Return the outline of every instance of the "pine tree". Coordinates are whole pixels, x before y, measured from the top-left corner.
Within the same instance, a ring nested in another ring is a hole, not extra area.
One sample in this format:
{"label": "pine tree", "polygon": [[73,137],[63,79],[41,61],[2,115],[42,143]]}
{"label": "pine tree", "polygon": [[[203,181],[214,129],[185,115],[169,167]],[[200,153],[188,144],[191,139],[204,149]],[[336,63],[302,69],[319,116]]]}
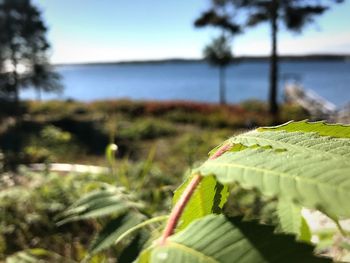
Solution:
{"label": "pine tree", "polygon": [[219,92],[220,104],[226,104],[226,100],[225,77],[225,70],[227,66],[231,63],[233,58],[229,41],[224,35],[220,36],[220,37],[213,39],[211,43],[205,47],[204,52],[204,56],[208,63],[219,68]]}
{"label": "pine tree", "polygon": [[46,38],[47,28],[42,19],[40,10],[32,4],[30,0],[2,0],[0,3],[0,39],[2,44],[0,62],[1,77],[2,81],[0,88],[3,94],[12,99],[18,103],[19,99],[19,92],[20,88],[26,88],[30,87],[34,88],[38,91],[60,91],[62,87],[59,81],[59,75],[53,71],[48,62],[48,53],[50,46]]}

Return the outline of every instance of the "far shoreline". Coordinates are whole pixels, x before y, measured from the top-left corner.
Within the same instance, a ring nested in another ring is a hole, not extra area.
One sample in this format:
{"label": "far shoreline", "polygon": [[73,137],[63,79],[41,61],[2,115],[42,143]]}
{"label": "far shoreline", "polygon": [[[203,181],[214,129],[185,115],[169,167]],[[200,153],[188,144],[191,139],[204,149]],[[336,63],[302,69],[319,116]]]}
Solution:
{"label": "far shoreline", "polygon": [[[73,63],[58,63],[53,65],[58,67],[65,66],[90,66],[127,65],[157,64],[190,64],[205,63],[204,59],[173,58],[172,58],[167,59],[145,60],[138,60],[106,62],[95,62]],[[310,54],[306,55],[280,55],[280,61],[296,62],[305,61],[315,62],[320,61],[338,61],[343,62],[350,61],[350,54]],[[249,62],[265,62],[269,60],[269,56],[238,56],[234,58],[234,63]]]}

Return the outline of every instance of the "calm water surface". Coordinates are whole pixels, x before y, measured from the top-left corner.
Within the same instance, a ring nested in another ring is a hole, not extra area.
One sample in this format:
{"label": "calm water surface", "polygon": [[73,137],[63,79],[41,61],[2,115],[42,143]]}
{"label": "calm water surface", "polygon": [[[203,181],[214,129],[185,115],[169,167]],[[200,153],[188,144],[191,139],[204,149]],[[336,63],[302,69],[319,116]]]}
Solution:
{"label": "calm water surface", "polygon": [[[206,102],[218,102],[218,72],[216,68],[211,67],[204,63],[166,63],[164,64],[135,64],[113,65],[84,65],[60,66],[56,68],[63,77],[64,91],[62,95],[44,95],[43,99],[65,99],[69,98],[77,100],[88,101],[100,99],[126,98],[144,100],[190,100]],[[281,62],[280,98],[282,98],[283,77],[287,74],[295,74],[299,76],[305,88],[312,89],[322,96],[339,106],[350,101],[350,62],[316,62]],[[268,86],[268,62],[245,62],[228,67],[226,75],[227,91],[227,100],[231,103],[253,98],[264,100],[267,98]],[[24,98],[35,98],[35,94],[30,91],[25,91],[20,95]]]}

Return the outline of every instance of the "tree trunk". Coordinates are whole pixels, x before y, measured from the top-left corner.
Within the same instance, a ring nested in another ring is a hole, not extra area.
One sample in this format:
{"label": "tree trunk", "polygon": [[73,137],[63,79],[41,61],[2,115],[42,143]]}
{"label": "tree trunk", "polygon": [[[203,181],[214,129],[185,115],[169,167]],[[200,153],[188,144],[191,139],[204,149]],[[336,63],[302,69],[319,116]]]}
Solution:
{"label": "tree trunk", "polygon": [[278,23],[278,0],[272,0],[271,17],[271,33],[272,47],[270,61],[270,78],[269,101],[269,110],[272,115],[277,116],[278,112],[277,96],[278,82],[278,64],[277,45]]}
{"label": "tree trunk", "polygon": [[19,98],[18,81],[18,75],[16,69],[17,71],[16,67],[15,70],[13,72],[13,84],[14,96],[14,100],[17,107],[19,106]]}
{"label": "tree trunk", "polygon": [[220,66],[219,69],[219,98],[221,106],[226,104],[225,89],[225,68],[224,66]]}
{"label": "tree trunk", "polygon": [[40,98],[42,97],[41,94],[41,88],[37,87],[36,89],[37,95],[37,101],[41,102],[42,99]]}
{"label": "tree trunk", "polygon": [[19,96],[18,83],[19,85],[17,69],[18,63],[16,55],[16,48],[14,44],[11,44],[11,57],[13,68],[12,75],[13,81],[12,86],[14,94],[14,100],[16,107],[19,107]]}

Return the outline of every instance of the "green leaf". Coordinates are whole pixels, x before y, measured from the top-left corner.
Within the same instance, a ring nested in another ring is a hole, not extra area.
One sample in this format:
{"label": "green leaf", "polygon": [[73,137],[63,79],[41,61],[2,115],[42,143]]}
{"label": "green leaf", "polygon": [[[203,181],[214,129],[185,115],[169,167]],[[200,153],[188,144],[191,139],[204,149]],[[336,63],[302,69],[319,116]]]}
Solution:
{"label": "green leaf", "polygon": [[[316,132],[289,132],[277,130],[260,132],[256,130],[233,137],[227,141],[233,145],[240,144],[249,147],[238,151],[229,151],[214,160],[208,160],[198,169],[193,172],[199,172],[203,175],[215,175],[218,181],[224,184],[239,183],[242,187],[250,189],[255,188],[259,189],[263,194],[297,202],[301,206],[313,209],[318,209],[335,218],[350,217],[350,176],[350,138],[335,138],[339,127],[339,136],[348,134],[345,129],[350,130],[350,126],[333,125],[331,130],[327,128],[327,133],[334,136],[321,136]],[[303,122],[303,126],[316,125]]]}
{"label": "green leaf", "polygon": [[152,248],[150,247],[148,248],[147,248],[143,250],[135,261],[135,263],[148,263],[150,262],[150,258],[152,250]]}
{"label": "green leaf", "polygon": [[323,121],[315,122],[309,122],[307,120],[295,122],[293,121],[277,126],[273,127],[263,127],[258,129],[258,131],[282,131],[280,130],[291,132],[299,131],[300,132],[315,132],[322,136],[328,136],[342,138],[350,138],[350,125],[338,124],[328,124]]}
{"label": "green leaf", "polygon": [[165,262],[170,263],[174,262],[191,263],[203,262],[222,263],[229,263],[233,262],[242,263],[278,263],[282,262],[287,263],[303,262],[307,263],[320,262],[331,262],[330,260],[322,258],[318,258],[313,255],[313,247],[309,245],[301,243],[296,243],[293,236],[274,234],[274,228],[270,226],[260,225],[254,222],[242,222],[240,218],[235,218],[229,219],[222,215],[210,215],[195,221],[184,230],[170,237],[164,246],[156,245],[151,252],[142,256],[142,262],[158,263]]}
{"label": "green leaf", "polygon": [[279,220],[281,231],[285,233],[291,234],[295,234],[298,240],[307,242],[311,242],[311,233],[306,221],[303,217],[301,213],[301,207],[291,202],[280,200],[277,207],[277,213]]}
{"label": "green leaf", "polygon": [[59,226],[68,222],[87,219],[100,217],[110,215],[121,215],[127,212],[131,208],[139,208],[143,206],[139,203],[136,203],[131,200],[131,196],[124,193],[122,189],[115,187],[109,187],[94,191],[84,196],[73,204],[73,205],[60,215],[60,220],[58,223]]}
{"label": "green leaf", "polygon": [[138,224],[142,222],[143,218],[140,214],[130,212],[120,217],[113,219],[107,223],[105,227],[101,230],[91,245],[89,251],[90,254],[95,254],[113,245],[118,238],[124,233]]}
{"label": "green leaf", "polygon": [[[179,231],[183,229],[194,220],[213,213],[219,213],[224,204],[227,200],[228,192],[227,186],[224,186],[216,181],[214,177],[209,176],[202,179],[200,183],[197,187],[190,200],[185,208],[183,213],[180,219],[179,224],[177,228]],[[193,177],[191,176],[174,192],[173,204],[175,205],[181,196],[183,192]]]}
{"label": "green leaf", "polygon": [[282,231],[286,233],[299,235],[301,227],[302,218],[301,211],[301,207],[291,202],[281,200],[278,202],[277,209],[277,213]]}
{"label": "green leaf", "polygon": [[[113,245],[117,245],[121,243],[125,244],[125,240],[130,240],[130,235],[132,238],[132,242],[125,247],[120,257],[124,258],[122,262],[126,262],[126,257],[134,257],[133,252],[135,249],[142,250],[137,248],[144,244],[149,234],[148,229],[147,232],[144,228],[152,224],[161,222],[167,219],[169,216],[164,216],[154,217],[145,221],[144,222],[145,216],[136,212],[132,211],[122,217],[116,218],[108,222],[93,241],[90,247],[89,251],[90,255],[96,254],[102,250],[107,248]],[[135,254],[138,255],[139,253]]]}
{"label": "green leaf", "polygon": [[311,243],[312,235],[311,230],[305,218],[302,215],[301,219],[301,223],[300,234],[298,238],[300,241],[304,241],[308,243]]}
{"label": "green leaf", "polygon": [[307,133],[303,132],[270,131],[261,132],[253,131],[230,138],[228,142],[234,145],[238,144],[242,144],[248,147],[253,147],[258,148],[258,146],[267,148],[276,149],[278,153],[284,151],[309,154],[315,154],[324,158],[336,159],[344,162],[348,162],[350,157],[350,139],[330,137],[328,136],[321,136],[314,132]]}
{"label": "green leaf", "polygon": [[129,263],[130,263],[134,262],[140,253],[143,248],[144,245],[147,241],[149,237],[149,233],[145,231],[140,231],[132,240],[127,246],[127,247],[123,249],[122,253],[120,254],[118,258],[118,262]]}

